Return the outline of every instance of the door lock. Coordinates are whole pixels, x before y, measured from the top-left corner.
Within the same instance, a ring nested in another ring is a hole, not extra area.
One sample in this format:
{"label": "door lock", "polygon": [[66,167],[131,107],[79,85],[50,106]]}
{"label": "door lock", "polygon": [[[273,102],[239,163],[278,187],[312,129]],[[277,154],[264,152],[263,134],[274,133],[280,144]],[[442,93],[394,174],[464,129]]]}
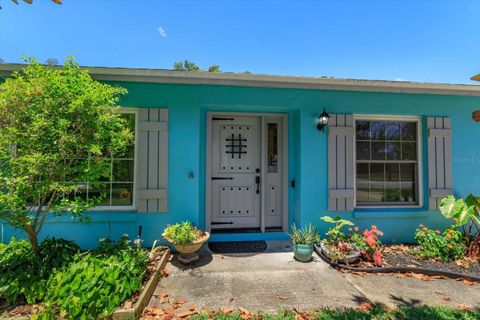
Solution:
{"label": "door lock", "polygon": [[255,179],[257,189],[256,190],[256,194],[260,194],[260,176],[256,176]]}

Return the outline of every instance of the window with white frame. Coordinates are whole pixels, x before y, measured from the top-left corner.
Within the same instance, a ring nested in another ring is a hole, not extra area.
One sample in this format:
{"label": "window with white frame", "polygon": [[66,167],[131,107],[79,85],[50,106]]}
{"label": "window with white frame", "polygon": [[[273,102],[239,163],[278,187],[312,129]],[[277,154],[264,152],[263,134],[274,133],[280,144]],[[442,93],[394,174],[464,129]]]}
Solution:
{"label": "window with white frame", "polygon": [[356,207],[393,206],[419,206],[420,177],[419,149],[419,120],[415,118],[409,119],[395,119],[355,118],[356,175]]}
{"label": "window with white frame", "polygon": [[[104,177],[99,181],[93,185],[87,183],[81,184],[81,191],[77,192],[76,196],[81,196],[86,199],[96,198],[98,197],[102,199],[97,205],[97,209],[112,207],[116,207],[125,208],[134,206],[134,201],[135,161],[135,137],[131,144],[127,147],[125,151],[119,154],[113,154],[109,157],[104,159],[110,170],[110,174]],[[124,118],[131,131],[135,134],[136,126],[136,113],[130,113],[122,112],[121,116]]]}

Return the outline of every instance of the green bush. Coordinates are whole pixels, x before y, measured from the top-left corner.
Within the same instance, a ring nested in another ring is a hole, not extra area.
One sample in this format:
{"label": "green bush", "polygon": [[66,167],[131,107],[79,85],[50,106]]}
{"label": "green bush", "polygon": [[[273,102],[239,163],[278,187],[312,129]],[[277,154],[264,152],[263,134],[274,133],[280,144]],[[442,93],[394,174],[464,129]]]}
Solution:
{"label": "green bush", "polygon": [[432,259],[439,259],[445,262],[453,261],[464,257],[467,248],[463,234],[454,227],[447,228],[442,234],[439,230],[433,230],[428,228],[423,225],[420,225],[415,234],[415,239],[419,245],[419,246],[413,249],[412,253],[416,254],[423,258]]}
{"label": "green bush", "polygon": [[169,241],[171,241],[177,245],[185,245],[193,243],[196,239],[200,238],[203,234],[200,230],[195,227],[188,221],[183,221],[185,222],[177,223],[174,225],[170,225],[164,230],[163,237]]}
{"label": "green bush", "polygon": [[31,245],[28,241],[12,238],[9,244],[0,247],[0,275],[0,298],[6,299],[9,303],[13,303],[23,298],[28,303],[34,303],[43,299],[46,291],[47,280],[56,270],[68,264],[79,251],[79,247],[72,242],[61,239],[48,238],[40,244],[40,249],[41,255],[38,256],[33,253]]}
{"label": "green bush", "polygon": [[142,283],[145,276],[148,259],[147,253],[139,247],[130,243],[125,236],[119,242],[113,242],[109,239],[102,241],[96,253],[77,254],[73,262],[52,276],[47,283],[47,292],[45,296],[45,309],[42,314],[38,314],[33,318],[48,319],[54,319],[57,314],[66,319],[95,319],[108,316],[124,301],[132,296],[132,294],[141,289]]}

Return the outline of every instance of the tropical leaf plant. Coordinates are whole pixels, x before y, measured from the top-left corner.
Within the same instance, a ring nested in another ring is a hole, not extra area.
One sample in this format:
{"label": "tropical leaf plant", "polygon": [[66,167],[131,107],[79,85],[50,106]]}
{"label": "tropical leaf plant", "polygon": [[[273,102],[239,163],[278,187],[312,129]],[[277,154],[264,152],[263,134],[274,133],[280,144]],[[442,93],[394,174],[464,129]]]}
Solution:
{"label": "tropical leaf plant", "polygon": [[453,219],[455,227],[462,227],[467,240],[468,252],[468,256],[480,255],[480,198],[470,194],[464,199],[457,199],[452,195],[447,196],[441,200],[439,208],[441,213],[446,219]]}

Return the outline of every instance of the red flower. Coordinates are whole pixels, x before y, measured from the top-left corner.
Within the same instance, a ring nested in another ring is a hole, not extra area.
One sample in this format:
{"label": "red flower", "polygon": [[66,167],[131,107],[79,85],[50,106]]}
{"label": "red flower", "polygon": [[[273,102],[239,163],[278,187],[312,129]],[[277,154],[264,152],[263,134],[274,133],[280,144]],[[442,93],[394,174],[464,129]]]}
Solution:
{"label": "red flower", "polygon": [[375,264],[380,267],[382,266],[382,257],[380,252],[378,251],[377,251],[373,253],[373,256]]}

